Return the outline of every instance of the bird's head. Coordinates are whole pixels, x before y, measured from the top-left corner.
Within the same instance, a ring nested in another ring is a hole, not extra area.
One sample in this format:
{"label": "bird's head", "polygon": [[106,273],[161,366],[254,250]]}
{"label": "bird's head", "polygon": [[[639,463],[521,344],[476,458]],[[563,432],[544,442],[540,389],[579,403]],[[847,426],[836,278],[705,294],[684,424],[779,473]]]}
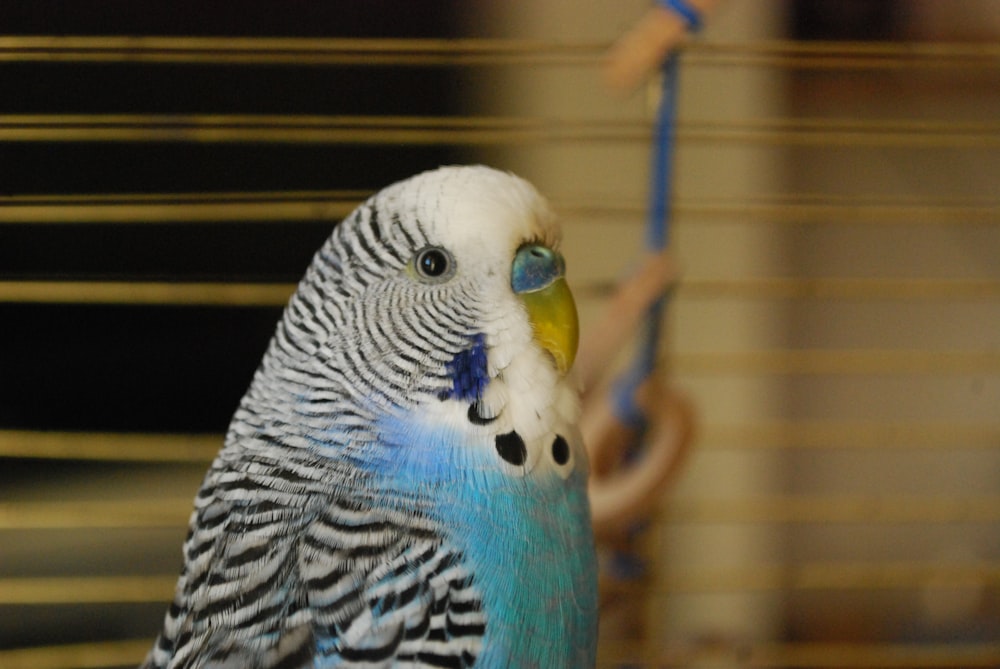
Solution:
{"label": "bird's head", "polygon": [[[326,244],[320,249],[290,303],[255,384],[279,387],[301,419],[318,425],[334,416],[339,426],[350,422],[342,416],[359,413],[358,424],[366,425],[383,417],[416,411],[449,416],[444,423],[485,426],[498,435],[516,433],[519,441],[555,439],[553,424],[572,425],[577,411],[576,387],[567,379],[576,351],[578,331],[576,308],[565,278],[565,263],[559,251],[560,231],[545,199],[525,180],[484,166],[439,168],[397,183],[373,195],[338,226]],[[522,455],[514,452],[509,461],[517,461]],[[510,447],[525,450],[522,443]]]}
{"label": "bird's head", "polygon": [[[432,387],[436,395],[447,392],[448,365],[464,366],[460,373],[479,375],[480,370],[468,369],[462,356],[486,357],[490,365],[487,376],[494,377],[527,347],[544,354],[538,361],[562,378],[571,370],[579,336],[575,304],[565,279],[565,263],[559,251],[560,231],[548,204],[528,182],[511,174],[480,166],[440,168],[399,182],[375,194],[342,222],[316,257],[291,304],[296,327],[285,331],[304,336],[320,359],[350,349],[392,386],[411,396]],[[472,390],[461,386],[451,391],[467,396]]]}
{"label": "bird's head", "polygon": [[574,300],[565,280],[565,262],[558,249],[561,232],[547,203],[529,183],[513,175],[483,167],[451,167],[429,172],[409,180],[382,194],[398,203],[424,238],[424,247],[411,250],[408,277],[416,282],[414,294],[426,292],[432,300],[457,301],[456,308],[478,309],[480,322],[467,324],[499,346],[504,331],[517,328],[520,322],[496,323],[499,314],[521,322],[507,311],[515,302],[523,308],[535,344],[550,355],[560,375],[564,375],[571,369],[577,348],[578,326]]}

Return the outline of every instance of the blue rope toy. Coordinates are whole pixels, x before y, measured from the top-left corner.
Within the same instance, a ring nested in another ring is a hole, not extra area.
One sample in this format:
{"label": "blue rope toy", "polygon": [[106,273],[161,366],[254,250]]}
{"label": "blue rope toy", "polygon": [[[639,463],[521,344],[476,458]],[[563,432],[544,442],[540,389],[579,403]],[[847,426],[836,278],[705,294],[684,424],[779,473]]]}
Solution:
{"label": "blue rope toy", "polygon": [[[645,246],[650,253],[661,253],[669,244],[669,225],[673,153],[674,149],[678,69],[676,52],[672,52],[662,66],[662,93],[653,130],[653,147],[650,173],[651,183],[648,207]],[[645,416],[635,400],[636,391],[655,369],[662,326],[668,295],[663,295],[649,309],[635,358],[630,368],[616,385],[614,403],[616,417],[628,426],[638,429],[645,428]],[[691,32],[701,28],[701,13],[683,0],[660,0],[660,4],[683,18]]]}

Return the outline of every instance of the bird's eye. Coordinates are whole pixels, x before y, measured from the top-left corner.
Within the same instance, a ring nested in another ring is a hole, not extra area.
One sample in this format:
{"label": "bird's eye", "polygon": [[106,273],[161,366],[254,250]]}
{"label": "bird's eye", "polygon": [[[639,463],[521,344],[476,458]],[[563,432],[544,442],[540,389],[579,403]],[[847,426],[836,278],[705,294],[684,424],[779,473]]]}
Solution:
{"label": "bird's eye", "polygon": [[442,280],[447,278],[454,272],[454,263],[450,254],[444,249],[437,247],[429,247],[419,251],[414,260],[414,268],[421,277],[434,280]]}

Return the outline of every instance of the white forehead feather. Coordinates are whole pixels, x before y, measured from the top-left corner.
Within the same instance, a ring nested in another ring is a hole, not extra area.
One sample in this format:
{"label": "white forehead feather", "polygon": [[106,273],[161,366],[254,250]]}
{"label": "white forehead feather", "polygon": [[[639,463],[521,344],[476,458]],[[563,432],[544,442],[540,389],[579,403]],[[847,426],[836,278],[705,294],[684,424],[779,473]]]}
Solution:
{"label": "white forehead feather", "polygon": [[399,205],[410,210],[431,238],[457,252],[499,253],[508,258],[525,241],[538,240],[554,246],[558,241],[559,233],[555,218],[546,201],[529,182],[512,174],[483,166],[449,166],[420,174],[396,185]]}

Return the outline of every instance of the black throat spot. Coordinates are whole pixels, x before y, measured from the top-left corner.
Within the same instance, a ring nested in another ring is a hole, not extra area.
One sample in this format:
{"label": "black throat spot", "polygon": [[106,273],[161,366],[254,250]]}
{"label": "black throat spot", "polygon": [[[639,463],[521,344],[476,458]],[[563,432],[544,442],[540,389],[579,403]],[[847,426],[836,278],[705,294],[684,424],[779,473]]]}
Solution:
{"label": "black throat spot", "polygon": [[495,421],[500,416],[486,417],[482,415],[483,407],[482,405],[478,400],[471,403],[468,410],[467,415],[469,422],[475,425],[487,425]]}
{"label": "black throat spot", "polygon": [[558,465],[564,465],[569,462],[570,456],[570,448],[568,443],[564,437],[560,435],[557,435],[554,440],[551,447],[553,459]]}
{"label": "black throat spot", "polygon": [[507,433],[495,436],[495,446],[500,457],[509,463],[516,466],[522,466],[526,462],[527,456],[527,450],[524,441],[516,431],[512,431]]}

